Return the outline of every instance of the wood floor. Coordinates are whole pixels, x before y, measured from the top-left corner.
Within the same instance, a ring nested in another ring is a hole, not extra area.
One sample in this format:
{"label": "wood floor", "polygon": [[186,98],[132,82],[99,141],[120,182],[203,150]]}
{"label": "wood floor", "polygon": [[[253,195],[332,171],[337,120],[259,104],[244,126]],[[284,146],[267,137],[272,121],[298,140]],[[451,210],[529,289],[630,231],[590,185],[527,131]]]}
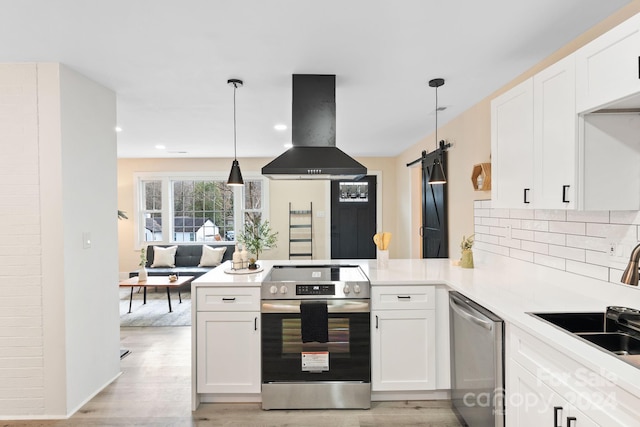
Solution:
{"label": "wood floor", "polygon": [[23,427],[41,427],[146,426],[160,427],[207,426],[261,427],[278,426],[296,427],[313,426],[369,427],[396,426],[460,426],[447,401],[423,401],[373,402],[371,410],[327,410],[263,411],[258,404],[201,404],[197,411],[191,412],[190,392],[191,382],[190,360],[191,328],[187,327],[137,327],[121,328],[121,345],[132,352],[121,361],[122,375],[69,419],[53,421],[0,421],[0,426]]}

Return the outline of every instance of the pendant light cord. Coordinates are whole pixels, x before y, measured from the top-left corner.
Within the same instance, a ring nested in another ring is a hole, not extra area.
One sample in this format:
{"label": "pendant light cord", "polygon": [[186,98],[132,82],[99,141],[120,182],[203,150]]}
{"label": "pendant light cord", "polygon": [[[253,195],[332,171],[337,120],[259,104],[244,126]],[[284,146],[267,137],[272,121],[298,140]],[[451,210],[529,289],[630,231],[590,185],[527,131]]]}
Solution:
{"label": "pendant light cord", "polygon": [[438,148],[438,86],[436,86],[435,91],[435,133],[436,147],[436,151]]}
{"label": "pendant light cord", "polygon": [[234,132],[234,160],[237,160],[236,141],[236,97],[237,83],[233,82],[234,89],[233,96],[234,116],[233,114]]}

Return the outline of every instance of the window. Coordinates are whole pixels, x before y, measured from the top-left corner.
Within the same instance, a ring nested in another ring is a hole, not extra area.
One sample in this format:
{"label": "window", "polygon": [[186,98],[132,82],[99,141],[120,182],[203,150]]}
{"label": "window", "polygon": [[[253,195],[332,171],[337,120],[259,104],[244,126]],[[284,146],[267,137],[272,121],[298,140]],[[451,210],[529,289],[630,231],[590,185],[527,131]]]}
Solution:
{"label": "window", "polygon": [[260,176],[256,178],[246,177],[244,187],[230,187],[226,185],[226,177],[189,176],[168,174],[139,174],[136,179],[138,195],[136,209],[138,242],[142,245],[146,242],[169,243],[235,241],[236,230],[250,217],[264,218],[266,214],[265,206],[267,199],[268,180]]}

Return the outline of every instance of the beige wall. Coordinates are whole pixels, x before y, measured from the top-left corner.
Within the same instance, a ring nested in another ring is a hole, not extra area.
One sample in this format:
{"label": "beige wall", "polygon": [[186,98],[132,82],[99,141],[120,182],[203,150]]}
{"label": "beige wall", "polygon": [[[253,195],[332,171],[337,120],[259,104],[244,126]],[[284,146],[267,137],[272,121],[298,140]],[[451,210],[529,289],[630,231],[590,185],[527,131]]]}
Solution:
{"label": "beige wall", "polygon": [[[330,259],[330,224],[329,181],[305,181],[271,180],[269,187],[269,219],[273,229],[278,232],[278,246],[260,255],[264,259],[288,259],[289,248],[288,241],[289,201],[294,209],[308,209],[309,203],[313,202],[314,218],[314,245],[313,250],[315,259]],[[119,220],[119,255],[121,276],[137,268],[140,253],[135,250],[134,222],[133,218],[134,208],[134,174],[138,172],[193,172],[214,171],[227,175],[231,164],[231,159],[119,159],[118,164],[118,207],[131,217],[127,220]],[[407,245],[406,241],[398,237],[396,229],[396,198],[394,193],[396,176],[394,162],[387,158],[358,158],[367,167],[370,173],[380,173],[381,197],[378,202],[381,209],[382,221],[378,221],[378,231],[392,232],[395,236],[390,246],[390,257],[397,257],[402,245]],[[252,172],[257,173],[272,159],[262,158],[239,159],[241,168],[245,177]]]}
{"label": "beige wall", "polygon": [[[491,95],[439,128],[437,137],[453,144],[448,153],[449,239],[449,256],[457,259],[460,255],[459,243],[463,235],[473,234],[473,200],[490,199],[490,191],[474,192],[470,180],[473,164],[490,161],[490,100],[564,57],[626,19],[640,12],[640,0],[636,0],[557,51]],[[402,258],[407,257],[420,258],[420,241],[417,235],[420,222],[421,210],[419,195],[420,177],[419,166],[409,169],[405,164],[421,156],[422,150],[433,151],[435,147],[435,135],[430,134],[395,158],[397,173],[397,206],[406,206],[410,213],[399,213],[397,219],[398,234],[409,241],[410,245],[396,255]],[[408,181],[411,185],[405,186]]]}

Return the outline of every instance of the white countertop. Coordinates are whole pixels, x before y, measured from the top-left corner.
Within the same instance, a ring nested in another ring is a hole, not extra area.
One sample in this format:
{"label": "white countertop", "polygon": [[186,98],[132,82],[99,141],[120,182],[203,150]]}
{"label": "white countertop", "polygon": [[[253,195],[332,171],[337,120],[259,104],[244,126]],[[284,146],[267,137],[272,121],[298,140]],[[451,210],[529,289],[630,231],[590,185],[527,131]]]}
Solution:
{"label": "white countertop", "polygon": [[480,251],[475,251],[475,269],[465,269],[452,265],[449,259],[390,259],[387,269],[378,269],[375,260],[258,261],[264,271],[255,274],[233,275],[223,272],[231,266],[227,262],[192,282],[192,287],[211,286],[259,286],[273,265],[292,264],[359,264],[373,285],[408,285],[419,284],[446,285],[482,305],[510,323],[538,337],[589,368],[604,375],[613,382],[640,398],[640,370],[528,314],[528,312],[565,311],[605,311],[607,306],[612,305],[640,308],[640,289],[626,285],[618,285]]}

